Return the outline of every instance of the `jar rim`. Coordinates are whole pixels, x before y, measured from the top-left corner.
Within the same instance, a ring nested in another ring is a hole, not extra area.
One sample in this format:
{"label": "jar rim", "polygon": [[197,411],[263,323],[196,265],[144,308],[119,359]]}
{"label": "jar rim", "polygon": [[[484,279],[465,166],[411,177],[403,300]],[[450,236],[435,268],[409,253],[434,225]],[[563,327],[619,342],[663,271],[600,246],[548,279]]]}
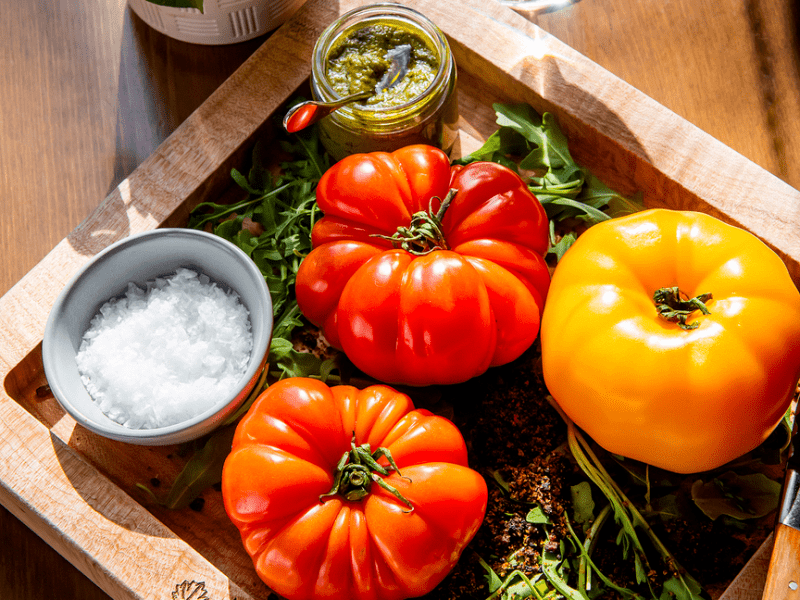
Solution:
{"label": "jar rim", "polygon": [[425,36],[439,56],[439,67],[431,83],[419,94],[403,104],[383,107],[371,107],[358,103],[342,107],[328,117],[340,122],[361,122],[390,128],[406,120],[419,109],[420,104],[426,104],[431,91],[448,85],[451,75],[454,70],[454,62],[448,41],[441,29],[420,12],[412,8],[392,2],[381,2],[356,8],[344,14],[325,29],[318,39],[313,50],[311,83],[313,92],[326,101],[342,98],[333,88],[326,74],[326,61],[333,44],[350,30],[359,24],[382,19],[404,23],[413,27],[415,32]]}

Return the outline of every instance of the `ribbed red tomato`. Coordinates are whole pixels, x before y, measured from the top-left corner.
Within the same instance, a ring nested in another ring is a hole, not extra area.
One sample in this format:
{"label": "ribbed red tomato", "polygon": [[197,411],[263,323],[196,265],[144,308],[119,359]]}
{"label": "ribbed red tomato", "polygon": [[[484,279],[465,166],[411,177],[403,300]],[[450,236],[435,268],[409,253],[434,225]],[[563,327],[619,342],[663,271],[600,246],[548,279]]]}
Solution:
{"label": "ribbed red tomato", "polygon": [[238,426],[223,472],[222,491],[226,511],[238,529],[260,577],[271,589],[289,600],[397,600],[427,594],[447,575],[483,521],[487,503],[487,486],[482,476],[468,467],[465,441],[453,423],[426,410],[415,410],[409,397],[383,384],[360,390],[350,386],[329,387],[316,379],[292,378],[271,386],[258,398]]}
{"label": "ribbed red tomato", "polygon": [[325,215],[312,229],[313,251],[302,261],[295,290],[302,313],[321,328],[331,345],[342,349],[358,368],[381,381],[414,385],[448,384],[466,381],[491,367],[513,361],[532,344],[538,334],[540,317],[549,284],[549,274],[543,256],[548,246],[548,221],[542,206],[516,173],[496,163],[482,162],[452,168],[445,153],[431,146],[415,145],[390,153],[378,152],[348,156],[326,172],[317,186],[317,202]]}

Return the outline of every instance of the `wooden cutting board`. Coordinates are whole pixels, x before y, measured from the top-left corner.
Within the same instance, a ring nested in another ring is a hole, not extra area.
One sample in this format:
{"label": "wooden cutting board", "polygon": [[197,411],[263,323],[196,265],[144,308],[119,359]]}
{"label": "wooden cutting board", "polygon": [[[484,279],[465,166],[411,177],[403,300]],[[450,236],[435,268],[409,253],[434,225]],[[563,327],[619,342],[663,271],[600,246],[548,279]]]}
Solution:
{"label": "wooden cutting board", "polygon": [[[80,225],[0,300],[0,371],[4,384],[0,397],[0,502],[115,598],[167,598],[184,583],[201,582],[210,599],[245,599],[263,597],[264,590],[223,511],[218,493],[208,494],[203,512],[164,510],[145,501],[134,486],[155,476],[169,480],[182,465],[174,449],[130,447],[95,437],[75,424],[51,398],[36,394],[44,383],[40,351],[42,333],[52,302],[72,273],[106,245],[132,233],[162,226],[183,226],[193,205],[223,193],[230,185],[230,168],[241,163],[257,137],[270,135],[272,117],[287,98],[306,84],[312,45],[323,28],[346,10],[368,2],[312,0],[277,32],[196,111]],[[491,102],[529,102],[537,111],[554,113],[569,140],[575,158],[611,186],[625,193],[643,192],[646,205],[701,210],[754,232],[783,257],[796,283],[800,280],[799,217],[787,208],[799,205],[800,193],[513,12],[484,0],[405,0],[440,25],[450,39],[459,69],[460,139],[456,152],[467,152],[496,128]],[[754,566],[731,586],[728,598],[758,598],[760,559],[770,551],[765,545],[750,564]],[[759,203],[742,201],[757,196]]]}

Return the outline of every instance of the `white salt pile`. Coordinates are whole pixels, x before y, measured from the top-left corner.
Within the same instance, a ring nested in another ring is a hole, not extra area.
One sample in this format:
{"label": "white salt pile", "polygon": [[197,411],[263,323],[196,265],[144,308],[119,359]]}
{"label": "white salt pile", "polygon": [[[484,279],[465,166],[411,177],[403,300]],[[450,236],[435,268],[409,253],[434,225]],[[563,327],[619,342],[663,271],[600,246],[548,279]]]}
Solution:
{"label": "white salt pile", "polygon": [[105,414],[115,421],[133,429],[148,429],[179,423],[199,414],[233,393],[248,364],[253,342],[248,313],[235,293],[225,291],[205,276],[188,269],[178,269],[175,275],[156,279],[143,289],[130,282],[125,296],[107,301],[92,320],[76,357],[79,371],[87,390]]}

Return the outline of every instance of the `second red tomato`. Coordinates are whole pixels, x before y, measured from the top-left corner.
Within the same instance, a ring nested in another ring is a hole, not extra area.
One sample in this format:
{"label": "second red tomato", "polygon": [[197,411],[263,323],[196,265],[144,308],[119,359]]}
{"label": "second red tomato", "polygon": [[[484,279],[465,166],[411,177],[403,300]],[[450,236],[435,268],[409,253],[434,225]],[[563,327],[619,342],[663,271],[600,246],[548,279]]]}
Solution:
{"label": "second red tomato", "polygon": [[540,316],[549,284],[549,273],[543,257],[548,247],[548,221],[542,206],[516,173],[496,163],[482,162],[451,168],[447,155],[434,147],[418,145],[392,152],[353,155],[337,163],[320,179],[316,199],[325,216],[313,228],[314,250],[304,259],[297,277],[296,294],[302,312],[313,323],[321,327],[329,343],[343,350],[359,369],[381,381],[414,385],[449,384],[466,381],[491,367],[514,361],[538,336]]}

